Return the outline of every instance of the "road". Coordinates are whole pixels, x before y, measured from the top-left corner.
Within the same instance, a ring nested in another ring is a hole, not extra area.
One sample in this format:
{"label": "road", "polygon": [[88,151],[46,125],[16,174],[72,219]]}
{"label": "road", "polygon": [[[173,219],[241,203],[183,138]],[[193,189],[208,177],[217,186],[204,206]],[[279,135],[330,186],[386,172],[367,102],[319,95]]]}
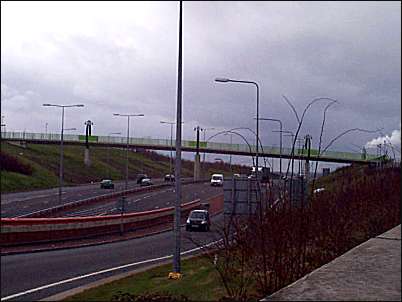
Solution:
{"label": "road", "polygon": [[[1,300],[20,301],[35,301],[100,279],[148,265],[151,263],[143,263],[147,260],[164,257],[173,254],[174,248],[174,237],[171,231],[151,236],[108,244],[72,249],[4,256],[1,257]],[[212,219],[211,232],[187,232],[182,229],[182,252],[198,247],[188,238],[193,238],[196,242],[204,244],[210,242],[215,241],[219,238],[216,231],[223,220],[223,215],[218,215]],[[132,265],[98,274],[96,272],[126,265]],[[24,293],[31,290],[31,292],[11,297],[12,295]],[[90,273],[91,276],[79,278]],[[70,282],[66,279],[76,278]]]}
{"label": "road", "polygon": [[[137,212],[151,210],[173,206],[176,200],[176,196],[174,186],[170,187],[165,187],[149,192],[136,193],[127,197],[125,205],[125,212]],[[74,216],[92,216],[97,215],[97,216],[121,213],[116,209],[117,199],[77,208],[63,212],[57,213],[57,217]],[[210,197],[215,196],[223,192],[222,187],[211,187],[209,183],[198,183],[196,184],[188,184],[182,186],[182,203],[189,202],[199,198],[205,200]]]}
{"label": "road", "polygon": [[[1,194],[1,217],[15,217],[31,213],[40,210],[53,207],[60,205],[58,198],[58,188],[54,188],[52,189],[24,192]],[[109,193],[116,191],[124,190],[125,186],[125,181],[115,182],[115,190],[101,189],[99,183],[80,185],[82,186],[64,187],[62,191],[62,204]],[[129,190],[140,186],[136,184],[136,181],[130,181],[128,186]],[[153,183],[156,184],[163,183],[163,179],[153,179]]]}

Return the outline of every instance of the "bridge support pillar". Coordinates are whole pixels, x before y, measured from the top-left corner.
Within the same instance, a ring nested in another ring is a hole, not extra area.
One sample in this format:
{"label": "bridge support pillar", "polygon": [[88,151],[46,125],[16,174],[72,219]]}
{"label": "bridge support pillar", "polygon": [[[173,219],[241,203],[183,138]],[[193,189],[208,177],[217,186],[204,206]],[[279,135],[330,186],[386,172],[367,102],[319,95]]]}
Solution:
{"label": "bridge support pillar", "polygon": [[194,166],[194,181],[196,181],[200,180],[200,156],[198,153],[195,155]]}
{"label": "bridge support pillar", "polygon": [[91,165],[90,158],[89,148],[85,148],[84,158],[84,162],[87,167],[89,167]]}

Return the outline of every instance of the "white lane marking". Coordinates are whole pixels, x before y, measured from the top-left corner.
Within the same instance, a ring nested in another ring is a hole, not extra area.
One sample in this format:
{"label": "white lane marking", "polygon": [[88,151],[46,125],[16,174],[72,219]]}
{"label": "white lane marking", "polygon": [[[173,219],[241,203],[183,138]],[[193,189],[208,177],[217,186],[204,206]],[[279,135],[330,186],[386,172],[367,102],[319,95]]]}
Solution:
{"label": "white lane marking", "polygon": [[[4,200],[6,201],[1,203],[3,204],[8,204],[14,202],[20,202],[29,200],[36,199],[58,195],[58,192],[56,193],[41,195],[31,196],[23,198],[18,198],[18,197],[14,199]],[[63,191],[62,194],[66,194],[68,192]]]}
{"label": "white lane marking", "polygon": [[[63,284],[72,282],[78,280],[105,273],[129,267],[147,263],[168,259],[173,257],[173,255],[169,255],[161,257],[158,258],[150,259],[138,262],[128,264],[95,272],[75,277],[46,285],[32,289],[22,292],[14,294],[4,297],[2,297],[0,301],[4,301],[25,295],[45,289]],[[222,240],[221,238],[220,240],[209,243],[200,247],[195,248],[187,251],[181,252],[181,255],[189,254],[189,253],[197,251],[203,248],[207,247]]]}

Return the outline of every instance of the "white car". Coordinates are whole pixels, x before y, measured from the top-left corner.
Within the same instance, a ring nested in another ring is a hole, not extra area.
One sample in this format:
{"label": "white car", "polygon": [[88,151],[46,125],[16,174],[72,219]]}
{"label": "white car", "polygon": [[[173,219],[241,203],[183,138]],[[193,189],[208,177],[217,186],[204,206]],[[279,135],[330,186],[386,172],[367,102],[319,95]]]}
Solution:
{"label": "white car", "polygon": [[318,188],[314,190],[313,193],[318,193],[326,190],[324,189],[326,188]]}
{"label": "white car", "polygon": [[149,186],[153,184],[150,178],[143,178],[141,181],[140,186]]}
{"label": "white car", "polygon": [[210,186],[223,186],[223,174],[213,174],[211,178],[210,184],[212,185]]}

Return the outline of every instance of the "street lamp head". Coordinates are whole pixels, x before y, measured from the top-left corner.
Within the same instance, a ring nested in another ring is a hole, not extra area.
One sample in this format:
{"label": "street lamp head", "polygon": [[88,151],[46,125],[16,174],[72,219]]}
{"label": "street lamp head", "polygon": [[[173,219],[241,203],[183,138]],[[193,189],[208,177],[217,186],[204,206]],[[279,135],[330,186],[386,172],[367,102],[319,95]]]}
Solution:
{"label": "street lamp head", "polygon": [[227,78],[215,78],[215,81],[218,82],[228,82],[231,80]]}
{"label": "street lamp head", "polygon": [[144,114],[137,114],[139,115],[135,115],[138,116],[144,116]]}
{"label": "street lamp head", "polygon": [[115,116],[120,116],[120,114],[116,113],[112,114]]}
{"label": "street lamp head", "polygon": [[47,103],[45,104],[42,105],[44,106],[53,106],[51,104]]}
{"label": "street lamp head", "polygon": [[82,104],[77,104],[73,106],[77,107],[84,107],[84,105]]}

